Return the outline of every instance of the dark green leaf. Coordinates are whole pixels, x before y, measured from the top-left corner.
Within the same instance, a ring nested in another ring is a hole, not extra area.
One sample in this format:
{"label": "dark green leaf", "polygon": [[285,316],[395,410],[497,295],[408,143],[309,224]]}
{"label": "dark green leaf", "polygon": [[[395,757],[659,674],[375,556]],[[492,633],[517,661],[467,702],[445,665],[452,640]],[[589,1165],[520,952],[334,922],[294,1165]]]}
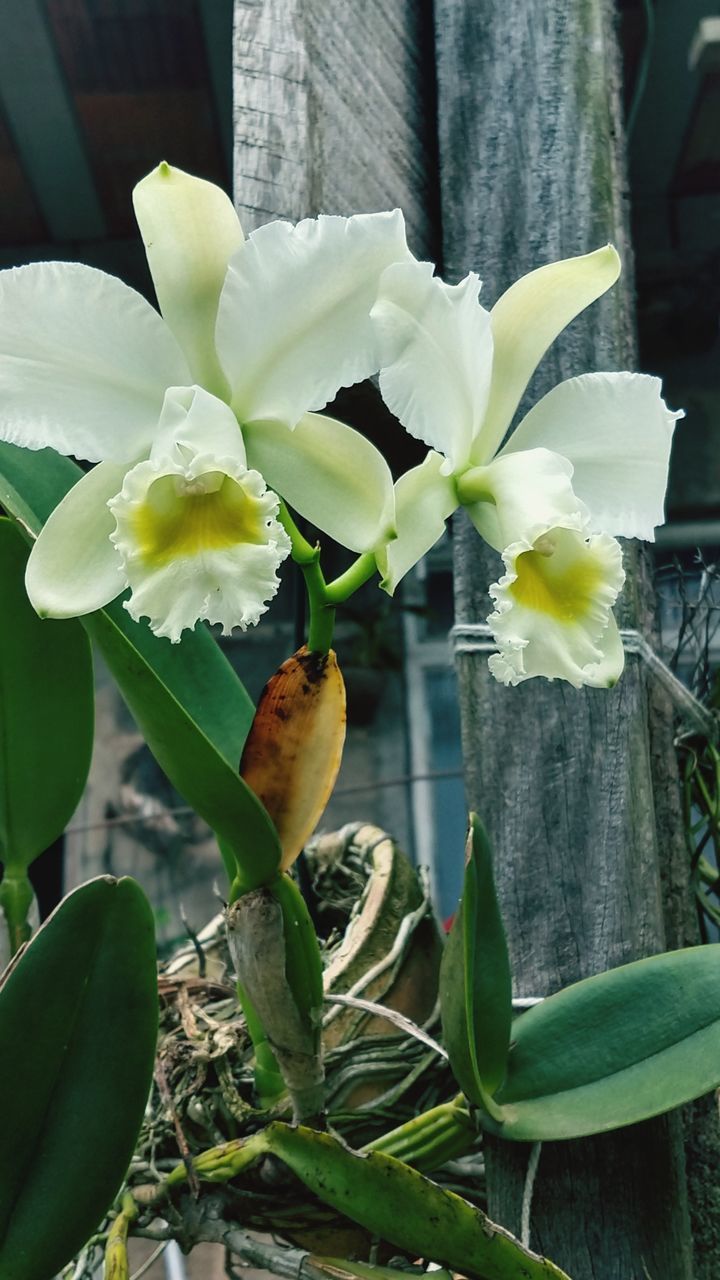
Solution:
{"label": "dark green leaf", "polygon": [[144,894],[133,880],[102,877],[71,893],[34,937],[0,988],[0,1095],[3,1111],[0,1132],[0,1274],[4,1280],[49,1280],[74,1256],[98,1225],[118,1190],[133,1152],[152,1078],[157,1028],[157,987],[152,913]]}
{"label": "dark green leaf", "polygon": [[90,763],[93,737],[93,672],[89,641],[80,624],[74,621],[41,621],[30,605],[25,592],[24,578],[28,552],[24,539],[8,519],[0,518],[0,597],[2,604],[0,627],[0,857],[8,876],[22,875],[33,860],[61,834],[82,795]]}
{"label": "dark green leaf", "polygon": [[440,991],[443,1034],[454,1075],[467,1097],[484,1109],[505,1076],[512,1014],[510,970],[505,936],[494,887],[490,846],[484,828],[476,814],[470,814],[463,893],[443,956],[440,980]]}
{"label": "dark green leaf", "polygon": [[696,1098],[720,1084],[720,943],[654,956],[577,983],[529,1010],[515,1022],[506,1080],[495,1099],[502,1105],[503,1121],[499,1124],[483,1118],[488,1127],[502,1136],[523,1141],[580,1137],[641,1121]]}
{"label": "dark green leaf", "polygon": [[84,620],[91,635],[101,647],[104,658],[158,763],[187,802],[213,828],[225,847],[234,853],[238,862],[238,879],[244,891],[256,888],[274,876],[279,866],[281,854],[277,833],[260,801],[202,731],[173,691],[163,681],[161,671],[148,663],[144,655],[109,616],[97,613]]}

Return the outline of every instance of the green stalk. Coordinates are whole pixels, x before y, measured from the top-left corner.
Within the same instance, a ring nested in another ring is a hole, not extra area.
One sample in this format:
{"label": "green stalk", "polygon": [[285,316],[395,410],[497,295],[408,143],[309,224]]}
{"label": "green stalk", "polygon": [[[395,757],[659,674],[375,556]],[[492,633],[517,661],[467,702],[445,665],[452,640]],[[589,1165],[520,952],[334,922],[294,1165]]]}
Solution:
{"label": "green stalk", "polygon": [[285,503],[281,499],[279,513],[279,518],[290,538],[292,559],[302,568],[307,593],[309,614],[308,649],[313,652],[327,653],[331,646],[334,629],[335,612],[327,596],[326,583],[319,564],[320,552],[319,546],[312,546],[297,527]]}
{"label": "green stalk", "polygon": [[28,918],[34,895],[33,887],[24,871],[16,875],[9,867],[0,885],[0,914],[4,914],[9,936],[11,956],[16,954],[20,947],[30,939],[31,929]]}
{"label": "green stalk", "polygon": [[354,563],[342,574],[326,586],[326,600],[335,605],[343,603],[368,580],[372,577],[377,570],[375,556],[370,552],[360,555]]}
{"label": "green stalk", "polygon": [[313,652],[327,653],[332,643],[335,618],[335,606],[344,602],[372,577],[377,570],[375,556],[370,552],[361,554],[349,568],[330,583],[326,583],[319,562],[320,546],[313,547],[298,528],[285,503],[280,500],[279,519],[290,538],[292,559],[298,564],[304,575],[309,609],[308,649]]}
{"label": "green stalk", "polygon": [[328,603],[325,582],[319,563],[319,557],[311,563],[302,565],[308,601],[309,621],[307,647],[312,652],[327,654],[332,644],[335,619],[335,609]]}

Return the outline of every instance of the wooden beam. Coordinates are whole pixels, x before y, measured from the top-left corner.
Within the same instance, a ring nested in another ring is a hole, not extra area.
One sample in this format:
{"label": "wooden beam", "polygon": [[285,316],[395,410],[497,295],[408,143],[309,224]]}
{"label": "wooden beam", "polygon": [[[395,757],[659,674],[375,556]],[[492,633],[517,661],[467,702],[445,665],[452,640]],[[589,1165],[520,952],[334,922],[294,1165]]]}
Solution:
{"label": "wooden beam", "polygon": [[92,174],[40,0],[3,0],[3,34],[0,43],[0,99],[24,169],[52,236],[57,241],[100,238],[106,234],[105,221]]}
{"label": "wooden beam", "polygon": [[[518,276],[543,263],[615,242],[625,263],[624,282],[572,325],[545,357],[526,397],[526,407],[562,379],[586,371],[633,367],[632,254],[629,247],[618,64],[611,0],[586,0],[569,7],[565,0],[436,0],[439,134],[445,266],[452,281],[474,268],[482,275],[486,307]],[[653,737],[648,724],[657,708],[639,657],[629,655],[625,674],[614,691],[575,690],[566,684],[532,680],[512,690],[498,685],[487,672],[487,653],[458,655],[468,799],[488,824],[495,849],[498,886],[512,956],[516,996],[545,996],[580,978],[663,949],[666,935],[661,902],[660,845],[675,859],[679,845],[677,785],[667,716]],[[531,1244],[579,1280],[642,1280],[647,1276],[689,1280],[693,1273],[684,1157],[679,1119],[676,1114],[630,1130],[579,1142],[544,1144],[532,1200]],[[457,622],[482,623],[489,612],[487,585],[498,578],[499,558],[488,552],[464,517],[455,528]],[[530,1148],[496,1140],[487,1142],[489,1210],[493,1218],[518,1233]],[[626,548],[625,625],[647,627],[649,619],[641,556]]]}

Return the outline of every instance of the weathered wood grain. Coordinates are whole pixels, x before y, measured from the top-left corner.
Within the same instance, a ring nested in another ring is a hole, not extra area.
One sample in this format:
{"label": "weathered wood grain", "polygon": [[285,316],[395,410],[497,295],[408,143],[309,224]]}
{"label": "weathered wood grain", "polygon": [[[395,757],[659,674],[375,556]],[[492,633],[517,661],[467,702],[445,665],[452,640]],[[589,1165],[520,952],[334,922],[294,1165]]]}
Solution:
{"label": "weathered wood grain", "polygon": [[234,62],[235,189],[237,206],[247,231],[278,215],[293,220],[323,212],[345,214],[401,207],[406,215],[410,244],[419,256],[432,256],[436,241],[438,197],[434,168],[434,91],[431,48],[431,9],[427,0],[364,0],[349,6],[346,0],[236,0]]}
{"label": "weathered wood grain", "polygon": [[[530,389],[530,402],[563,378],[592,369],[631,368],[634,352],[631,280],[613,15],[610,0],[437,0],[438,110],[445,267],[452,280],[474,267],[485,280],[488,306],[516,277],[542,263],[616,242],[626,265],[625,283],[576,321],[543,361]],[[544,995],[586,975],[664,948],[658,843],[673,832],[658,831],[652,760],[664,760],[661,787],[668,787],[668,725],[663,722],[664,747],[649,735],[647,679],[637,657],[629,657],[625,677],[611,694],[536,680],[509,691],[491,681],[483,654],[458,658],[468,797],[488,823],[496,850],[499,889],[510,942],[517,995]],[[692,1261],[684,1163],[678,1118],[670,1118],[584,1143],[547,1144],[541,1155],[532,1211],[532,1243],[581,1280],[690,1280]],[[468,523],[459,519],[456,530],[456,599],[459,622],[481,622],[488,613],[487,584],[496,577],[497,558],[486,553]],[[528,1150],[497,1142],[489,1144],[490,1213],[517,1231]],[[624,622],[634,626],[638,618],[637,550],[628,547]]]}

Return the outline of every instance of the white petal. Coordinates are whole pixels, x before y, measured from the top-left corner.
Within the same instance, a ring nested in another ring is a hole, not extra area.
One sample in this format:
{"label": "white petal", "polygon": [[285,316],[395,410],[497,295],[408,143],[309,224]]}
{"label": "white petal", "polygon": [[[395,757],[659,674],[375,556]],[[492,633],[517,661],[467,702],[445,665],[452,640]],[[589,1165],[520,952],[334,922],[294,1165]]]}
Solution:
{"label": "white petal", "polygon": [[400,580],[430,549],[443,534],[446,520],[458,506],[453,480],[443,474],[443,459],[439,454],[430,452],[420,465],[401,475],[395,486],[396,521],[397,537],[375,552],[382,580],[381,586],[392,595]]}
{"label": "white petal", "polygon": [[306,414],[292,431],[279,422],[256,423],[244,430],[249,465],[261,472],[267,482],[294,509],[342,545],[356,552],[370,551],[393,529],[394,517],[393,481],[388,465],[377,449],[362,435],[346,425],[324,415]]}
{"label": "white petal", "polygon": [[228,388],[217,358],[214,338],[218,304],[230,257],[243,244],[243,232],[231,201],[218,186],[190,175],[163,162],[136,186],[133,192],[133,203],[162,315],[185,352],[193,380],[222,396]]}
{"label": "white petal", "polygon": [[546,265],[521,278],[501,297],[491,311],[491,322],[494,342],[494,367],[489,403],[485,421],[477,439],[473,457],[479,463],[488,461],[499,447],[532,374],[548,348],[571,320],[612,286],[620,273],[620,262],[614,247],[609,245],[593,253]]}
{"label": "white petal", "polygon": [[223,456],[228,455],[240,463],[246,464],[245,447],[237,419],[226,403],[198,386],[188,387],[169,387],[166,392],[150,455],[151,461],[163,462],[170,456],[183,465],[188,452]]}
{"label": "white petal", "polygon": [[487,405],[492,369],[492,338],[489,313],[478,304],[480,281],[473,272],[454,287],[433,276],[433,264],[413,262],[391,266],[383,275],[377,301],[371,313],[378,332],[381,392],[387,405],[412,435],[444,454],[450,461],[449,471],[466,464]]}
{"label": "white petal", "polygon": [[104,606],[122,591],[126,585],[122,562],[110,539],[116,523],[106,503],[122,488],[126,465],[113,463],[101,463],[79,480],[50,515],[31,551],[26,572],[26,587],[29,599],[39,615],[59,618],[82,616]]}
{"label": "white petal", "polygon": [[112,537],[124,564],[132,594],[125,606],[133,618],[147,617],[155,634],[178,641],[183,630],[202,620],[221,625],[224,634],[256,623],[279,587],[277,569],[290,550],[289,538],[277,521],[278,499],[267,491],[259,473],[247,469],[239,457],[200,454],[185,450],[164,460],[142,462],[128,473],[121,493],[109,504],[118,524]]}
{"label": "white petal", "polygon": [[661,397],[660,379],[634,373],[594,373],[567,380],[553,389],[533,407],[511,437],[501,454],[502,458],[541,445],[567,457],[574,467],[573,489],[590,510],[591,528],[620,536],[654,539],[654,528],[664,520],[664,502],[672,437],[676,421],[684,414],[669,410]]}
{"label": "white petal", "polygon": [[292,428],[307,410],[322,409],[342,386],[350,386],[378,369],[374,336],[369,315],[383,270],[392,263],[409,259],[401,212],[343,217],[324,216],[292,226],[285,222],[272,222],[253,233],[240,253],[232,258],[220,303],[216,333],[218,353],[232,389],[232,403],[241,422],[275,419]]}
{"label": "white petal", "polygon": [[85,265],[50,262],[0,272],[0,438],[35,450],[46,446],[88,460],[132,461],[147,451],[161,409],[165,387],[190,381],[184,357],[163,320],[143,297],[113,277]]}
{"label": "white petal", "polygon": [[624,581],[620,544],[605,534],[592,535],[588,540],[572,530],[558,528],[548,532],[532,546],[520,541],[504,551],[505,575],[489,589],[496,608],[488,619],[500,651],[489,659],[490,670],[502,683],[515,685],[531,677],[562,678],[577,687],[588,684],[609,687],[616,682],[623,668],[623,652],[610,612]]}
{"label": "white petal", "polygon": [[475,526],[489,544],[501,551],[512,543],[522,539],[531,545],[536,539],[556,525],[569,529],[582,530],[587,527],[588,511],[574,492],[572,465],[563,457],[546,449],[535,448],[509,455],[500,455],[488,466],[472,468],[457,480],[457,493]]}

